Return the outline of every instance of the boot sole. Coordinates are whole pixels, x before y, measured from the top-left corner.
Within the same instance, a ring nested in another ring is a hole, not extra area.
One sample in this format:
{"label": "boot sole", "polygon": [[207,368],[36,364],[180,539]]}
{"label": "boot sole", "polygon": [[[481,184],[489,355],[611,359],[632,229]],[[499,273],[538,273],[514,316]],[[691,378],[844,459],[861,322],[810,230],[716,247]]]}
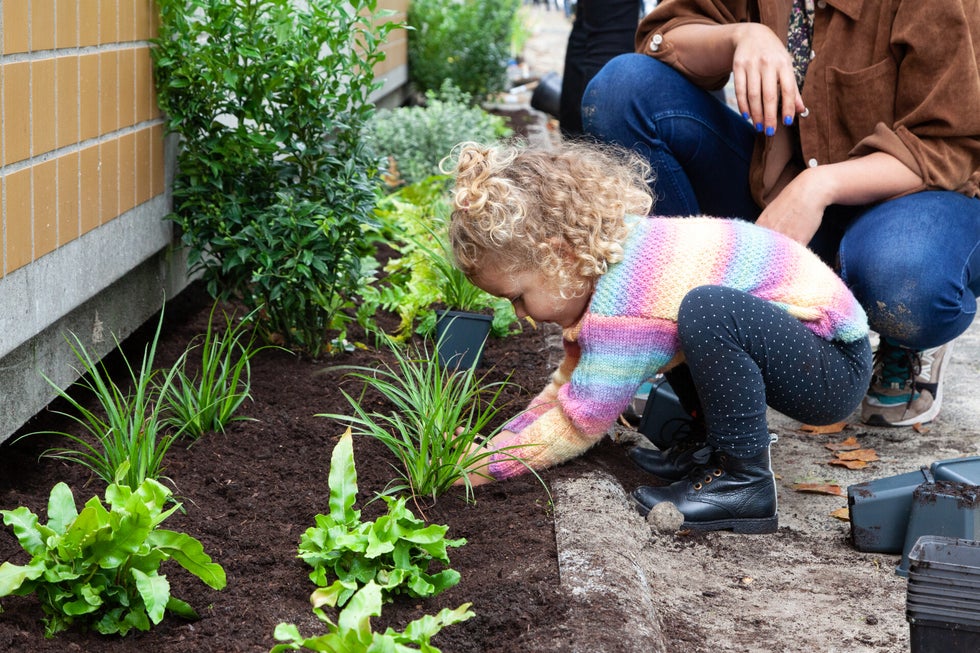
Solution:
{"label": "boot sole", "polygon": [[[684,521],[681,528],[699,531],[708,531],[729,530],[738,534],[769,534],[778,531],[778,514],[771,517],[763,518],[730,519],[699,522]],[[641,516],[646,517],[651,509],[640,502],[631,495],[630,500]]]}
{"label": "boot sole", "polygon": [[690,530],[705,531],[729,530],[738,534],[766,534],[775,533],[778,529],[778,516],[773,516],[768,518],[736,519],[717,520],[702,522],[691,522],[685,521],[681,527],[692,529]]}

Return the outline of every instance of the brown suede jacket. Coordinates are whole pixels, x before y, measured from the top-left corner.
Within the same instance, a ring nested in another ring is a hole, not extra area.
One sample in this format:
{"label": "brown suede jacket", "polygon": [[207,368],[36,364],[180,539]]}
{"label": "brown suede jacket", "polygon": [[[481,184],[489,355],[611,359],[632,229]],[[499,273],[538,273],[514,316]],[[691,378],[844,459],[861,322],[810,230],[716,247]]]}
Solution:
{"label": "brown suede jacket", "polygon": [[[980,197],[980,1],[970,0],[817,0],[814,18],[813,53],[803,88],[803,99],[810,114],[799,118],[791,129],[777,128],[776,137],[757,137],[750,180],[753,197],[763,207],[806,165],[838,162],[878,151],[889,153],[921,176],[924,189],[952,189],[972,197]],[[636,37],[636,51],[662,60],[704,88],[721,88],[729,75],[710,78],[696,76],[678,60],[669,40],[669,30],[684,24],[728,24],[751,21],[767,25],[786,43],[791,0],[664,0],[641,21]]]}

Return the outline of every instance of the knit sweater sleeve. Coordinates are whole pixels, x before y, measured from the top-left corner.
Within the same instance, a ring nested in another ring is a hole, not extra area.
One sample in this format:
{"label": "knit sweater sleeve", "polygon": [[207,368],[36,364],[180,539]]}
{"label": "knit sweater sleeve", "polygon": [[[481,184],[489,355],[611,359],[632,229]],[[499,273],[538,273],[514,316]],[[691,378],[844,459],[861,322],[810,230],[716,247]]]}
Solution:
{"label": "knit sweater sleeve", "polygon": [[[557,387],[554,401],[519,431],[510,431],[506,437],[493,439],[492,445],[497,451],[491,456],[490,475],[497,479],[512,477],[533,469],[543,469],[566,461],[584,453],[601,439],[623,411],[639,386],[671,360],[677,351],[676,323],[670,320],[604,316],[588,313],[582,321],[579,336],[581,357],[574,366],[569,382]],[[538,403],[540,409],[546,404]]]}
{"label": "knit sweater sleeve", "polygon": [[577,341],[563,338],[564,357],[561,363],[551,376],[549,382],[541,392],[531,400],[525,410],[513,418],[502,428],[506,431],[518,432],[526,428],[536,420],[556,405],[559,391],[569,380],[572,373],[580,358],[580,349]]}

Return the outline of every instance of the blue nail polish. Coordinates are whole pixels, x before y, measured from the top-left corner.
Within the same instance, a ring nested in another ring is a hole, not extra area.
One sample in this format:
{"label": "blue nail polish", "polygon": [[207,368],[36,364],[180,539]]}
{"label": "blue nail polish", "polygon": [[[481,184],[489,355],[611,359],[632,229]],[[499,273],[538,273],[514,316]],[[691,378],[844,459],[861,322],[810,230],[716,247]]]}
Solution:
{"label": "blue nail polish", "polygon": [[793,116],[788,115],[784,117],[784,124],[788,126],[793,124]]}
{"label": "blue nail polish", "polygon": [[756,123],[755,126],[756,131],[761,133],[763,128],[762,123]]}
{"label": "blue nail polish", "polygon": [[765,132],[767,136],[773,136],[775,132],[775,128],[771,126],[767,126],[765,129]]}
{"label": "blue nail polish", "polygon": [[744,112],[741,114],[744,120],[749,121],[750,121],[750,117],[748,113],[746,112]]}

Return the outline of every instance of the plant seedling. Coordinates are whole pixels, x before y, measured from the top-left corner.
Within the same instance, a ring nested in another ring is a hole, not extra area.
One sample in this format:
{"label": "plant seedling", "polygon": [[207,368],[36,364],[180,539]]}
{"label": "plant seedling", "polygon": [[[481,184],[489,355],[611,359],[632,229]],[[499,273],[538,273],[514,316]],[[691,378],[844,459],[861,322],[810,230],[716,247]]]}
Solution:
{"label": "plant seedling", "polygon": [[[448,548],[465,545],[465,539],[446,540],[447,526],[427,525],[416,518],[406,506],[406,498],[381,497],[388,504],[388,512],[373,522],[361,522],[359,510],[354,509],[357,491],[356,471],[354,465],[351,432],[349,428],[333,449],[328,479],[330,512],[315,516],[316,527],[311,527],[302,535],[299,547],[299,556],[314,568],[309,577],[319,588],[310,599],[316,604],[344,605],[363,585],[374,583],[387,601],[395,593],[421,598],[433,596],[458,583],[459,573],[449,568]],[[447,567],[437,573],[429,573],[429,567],[435,561]]]}
{"label": "plant seedling", "polygon": [[464,621],[474,616],[468,602],[453,610],[445,608],[434,616],[426,615],[409,623],[403,632],[399,632],[390,627],[382,633],[373,632],[369,617],[381,615],[382,591],[374,582],[369,582],[355,594],[339,614],[336,624],[327,617],[317,604],[313,610],[328,627],[328,633],[316,637],[304,638],[294,624],[280,623],[273,633],[277,641],[284,642],[273,647],[270,653],[282,653],[286,651],[306,649],[316,651],[389,651],[393,653],[403,653],[411,651],[423,651],[427,653],[440,653],[439,649],[430,644],[430,639],[446,626]]}
{"label": "plant seedling", "polygon": [[103,634],[126,634],[132,629],[145,631],[162,620],[167,611],[189,619],[199,618],[191,606],[171,595],[169,581],[158,570],[164,561],[172,559],[212,588],[220,590],[226,585],[226,575],[221,566],[212,562],[199,541],[187,534],[158,528],[161,523],[181,507],[179,503],[163,510],[172,495],[167,488],[153,479],[146,479],[134,490],[124,484],[111,484],[104,494],[108,509],[98,497],[91,498],[79,513],[70,487],[60,482],[51,490],[47,511],[48,521],[45,525],[26,507],[0,511],[6,525],[11,526],[20,544],[32,557],[28,565],[16,565],[8,561],[0,565],[0,596],[36,594],[46,615],[46,636],[50,637],[77,622],[91,627]]}

